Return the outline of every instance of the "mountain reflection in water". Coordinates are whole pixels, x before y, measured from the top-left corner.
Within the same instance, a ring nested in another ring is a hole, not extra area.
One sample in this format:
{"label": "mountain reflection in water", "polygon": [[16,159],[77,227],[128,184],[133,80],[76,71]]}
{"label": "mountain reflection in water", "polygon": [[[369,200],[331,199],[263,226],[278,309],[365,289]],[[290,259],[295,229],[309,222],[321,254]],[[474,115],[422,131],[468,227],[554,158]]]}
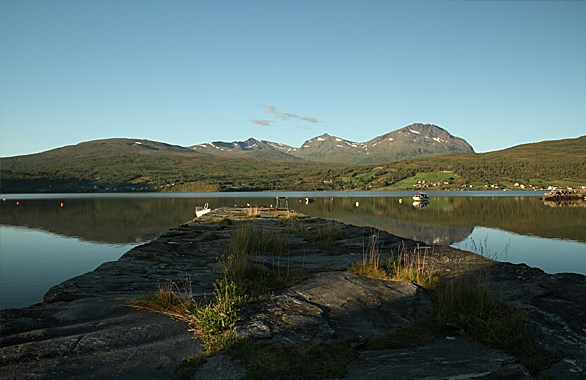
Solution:
{"label": "mountain reflection in water", "polygon": [[[212,209],[222,207],[276,204],[272,194],[258,193],[238,197],[231,194],[190,196],[186,194],[149,195],[120,197],[113,194],[104,195],[64,196],[53,195],[16,198],[16,194],[0,204],[0,308],[23,307],[41,301],[44,293],[51,287],[71,277],[90,271],[103,262],[117,259],[134,245],[152,240],[169,229],[193,219],[195,207],[208,203]],[[492,257],[496,253],[506,255],[493,258],[538,267],[549,273],[570,272],[586,274],[586,207],[550,207],[534,196],[431,196],[431,201],[423,208],[413,207],[410,195],[382,197],[354,196],[350,193],[337,193],[335,197],[314,195],[310,198],[289,196],[288,203],[290,209],[309,215],[360,226],[377,228],[399,236],[432,244],[450,245],[482,254],[483,249]]]}
{"label": "mountain reflection in water", "polygon": [[359,207],[356,206],[357,198],[322,198],[310,205],[300,204],[292,207],[303,213],[357,225],[376,227],[396,235],[423,241],[429,244],[452,244],[464,240],[476,227],[480,226],[509,231],[518,234],[557,239],[566,239],[586,242],[586,208],[554,208],[546,206],[538,197],[497,197],[493,196],[475,197],[456,196],[454,197],[433,197],[425,208],[414,207],[410,199],[393,197],[376,197],[359,199]]}
{"label": "mountain reflection in water", "polygon": [[[338,197],[312,198],[312,202],[306,202],[306,198],[289,198],[289,208],[305,214],[356,225],[374,227],[402,237],[423,241],[429,244],[451,244],[462,241],[478,226],[506,230],[517,234],[586,242],[586,208],[578,207],[570,208],[545,206],[539,198],[519,196],[508,197],[482,196],[433,197],[425,208],[413,207],[410,197]],[[62,208],[58,199],[36,199],[22,200],[18,206],[14,200],[1,203],[0,224],[40,229],[64,236],[77,237],[86,241],[114,244],[140,243],[151,240],[168,229],[194,218],[194,207],[208,202],[211,208],[250,205],[270,205],[275,203],[275,197],[258,197],[152,198],[118,198],[112,197],[81,199],[66,199]]]}

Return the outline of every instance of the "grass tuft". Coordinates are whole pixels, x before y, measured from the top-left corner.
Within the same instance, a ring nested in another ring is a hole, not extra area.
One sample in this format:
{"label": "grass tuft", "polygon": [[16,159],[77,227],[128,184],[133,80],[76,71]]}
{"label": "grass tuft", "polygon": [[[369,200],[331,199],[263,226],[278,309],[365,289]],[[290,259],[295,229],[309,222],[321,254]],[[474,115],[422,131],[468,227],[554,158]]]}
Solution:
{"label": "grass tuft", "polygon": [[376,278],[387,278],[387,272],[380,264],[380,259],[381,255],[378,243],[379,234],[373,234],[369,236],[369,242],[367,248],[363,250],[363,259],[362,263],[357,263],[351,266],[348,270],[351,272],[362,276]]}
{"label": "grass tuft", "polygon": [[415,347],[421,346],[432,342],[442,337],[442,333],[438,328],[433,318],[430,316],[418,320],[409,325],[387,333],[381,336],[372,339],[365,344],[363,348],[366,350],[374,350],[391,349]]}
{"label": "grass tuft", "polygon": [[[233,231],[227,253],[222,259],[224,275],[214,283],[214,299],[201,305],[193,301],[190,281],[186,280],[181,286],[175,283],[162,287],[158,291],[141,296],[132,302],[135,307],[159,312],[187,322],[203,343],[204,358],[226,350],[246,364],[248,379],[312,379],[335,378],[341,376],[348,363],[358,355],[356,350],[342,343],[315,344],[272,344],[250,339],[239,341],[235,332],[239,309],[248,303],[265,297],[273,288],[289,286],[306,278],[308,273],[278,266],[275,271],[253,260],[260,255],[282,255],[288,252],[288,241],[277,232],[249,224],[244,224]],[[460,335],[469,337],[513,355],[534,375],[551,364],[553,359],[536,354],[529,334],[527,313],[500,302],[488,288],[488,275],[482,271],[465,269],[456,277],[440,279],[435,272],[426,248],[408,249],[403,245],[387,263],[381,265],[378,235],[373,234],[363,252],[363,260],[350,269],[356,273],[377,278],[385,278],[390,269],[392,278],[410,281],[417,284],[430,292],[434,311],[428,316],[409,326],[373,340],[365,345],[365,349],[395,348],[423,344],[442,335]],[[336,233],[318,232],[321,228],[310,231],[314,238],[328,236],[325,241],[334,241],[340,238],[339,226]],[[191,359],[180,367],[186,373],[193,373],[202,361],[201,357]]]}
{"label": "grass tuft", "polygon": [[343,237],[341,229],[338,224],[331,222],[316,224],[313,227],[303,223],[292,223],[290,227],[286,230],[296,236],[304,239],[312,246],[320,249],[332,251],[337,247],[337,242]]}
{"label": "grass tuft", "polygon": [[244,224],[233,231],[227,253],[222,260],[225,276],[237,284],[243,293],[254,297],[266,292],[268,288],[284,286],[301,277],[301,271],[293,271],[289,268],[281,269],[278,265],[276,270],[270,270],[264,266],[254,261],[253,256],[266,255],[284,256],[289,251],[289,241],[283,236],[271,230],[258,227],[252,224]]}
{"label": "grass tuft", "polygon": [[427,250],[418,246],[410,252],[404,244],[398,248],[397,256],[394,255],[387,264],[392,273],[392,278],[399,280],[409,281],[418,285],[426,289],[436,289],[439,283],[439,277],[435,274],[433,269],[430,265],[428,258]]}
{"label": "grass tuft", "polygon": [[300,217],[299,216],[296,212],[291,210],[288,210],[277,214],[277,218],[281,220],[282,221],[293,221],[298,219]]}
{"label": "grass tuft", "polygon": [[290,380],[339,378],[345,371],[348,364],[358,356],[358,352],[346,344],[335,342],[320,345],[307,343],[291,344],[275,344],[251,339],[247,339],[238,343],[233,347],[232,354],[243,363],[247,369],[246,379],[261,379]]}
{"label": "grass tuft", "polygon": [[250,218],[257,218],[261,216],[261,209],[257,207],[251,207],[247,208],[247,216]]}
{"label": "grass tuft", "polygon": [[527,311],[513,308],[499,301],[487,287],[485,275],[468,273],[452,279],[443,280],[432,295],[435,313],[435,319],[439,330],[447,334],[469,336],[489,346],[500,349],[516,357],[532,371],[536,370],[535,362],[540,360],[532,345],[528,325]]}
{"label": "grass tuft", "polygon": [[156,291],[141,295],[131,302],[131,305],[137,309],[153,311],[187,322],[190,326],[194,324],[193,314],[196,306],[192,299],[191,288],[191,280],[187,279],[181,288],[177,283],[173,282],[165,286],[161,287]]}

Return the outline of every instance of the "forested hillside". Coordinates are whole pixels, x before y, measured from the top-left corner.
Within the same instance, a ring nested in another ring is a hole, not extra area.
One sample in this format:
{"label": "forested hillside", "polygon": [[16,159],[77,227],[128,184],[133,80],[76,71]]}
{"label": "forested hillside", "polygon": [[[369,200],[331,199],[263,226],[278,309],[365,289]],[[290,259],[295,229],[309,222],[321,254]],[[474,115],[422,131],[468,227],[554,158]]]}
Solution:
{"label": "forested hillside", "polygon": [[93,141],[37,154],[0,159],[0,193],[23,192],[174,191],[331,190],[396,189],[411,189],[415,187],[445,189],[486,189],[543,188],[549,186],[586,186],[586,137],[528,144],[490,153],[440,155],[397,161],[381,165],[361,165],[320,163],[297,159],[288,160],[258,157],[225,157],[197,152],[186,148],[144,140],[117,139]]}

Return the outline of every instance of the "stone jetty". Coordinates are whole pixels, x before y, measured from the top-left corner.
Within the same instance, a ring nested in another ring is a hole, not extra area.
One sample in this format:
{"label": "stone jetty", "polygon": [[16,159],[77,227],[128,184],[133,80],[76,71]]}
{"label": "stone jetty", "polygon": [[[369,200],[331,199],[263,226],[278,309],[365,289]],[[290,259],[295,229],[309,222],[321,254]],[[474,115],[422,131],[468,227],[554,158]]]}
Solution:
{"label": "stone jetty", "polygon": [[571,201],[586,200],[586,189],[556,189],[544,194],[543,199],[545,201]]}
{"label": "stone jetty", "polygon": [[[262,208],[252,215],[246,208],[219,209],[167,232],[151,242],[134,248],[117,261],[103,264],[93,271],[71,279],[49,290],[42,303],[28,308],[0,311],[0,379],[123,379],[172,378],[180,361],[202,354],[202,344],[184,322],[157,313],[138,311],[130,306],[128,301],[173,282],[179,288],[190,288],[196,301],[202,303],[213,297],[213,284],[223,271],[218,259],[225,253],[233,230],[243,223],[253,223],[287,237],[291,245],[287,256],[260,255],[257,260],[273,267],[307,271],[307,278],[291,287],[274,292],[268,299],[247,305],[241,311],[236,331],[239,336],[282,344],[342,341],[358,348],[381,335],[412,324],[430,312],[432,301],[425,290],[409,282],[367,278],[346,271],[349,266],[362,261],[371,236],[377,236],[376,242],[382,261],[401,249],[423,248],[435,271],[445,276],[459,276],[464,271],[483,271],[490,287],[500,300],[514,307],[526,310],[536,351],[553,358],[553,364],[538,375],[545,378],[584,379],[586,372],[586,277],[575,274],[550,275],[529,266],[495,262],[472,253],[446,247],[427,247],[423,243],[397,237],[383,231]],[[527,369],[512,356],[459,335],[436,337],[406,348],[359,350],[359,355],[347,367],[342,379],[442,379],[457,378],[504,379],[533,378]],[[242,364],[227,354],[207,358],[191,378],[198,379],[241,379],[247,371]],[[322,246],[294,232],[299,230],[312,231],[334,226],[339,232],[334,245]]]}

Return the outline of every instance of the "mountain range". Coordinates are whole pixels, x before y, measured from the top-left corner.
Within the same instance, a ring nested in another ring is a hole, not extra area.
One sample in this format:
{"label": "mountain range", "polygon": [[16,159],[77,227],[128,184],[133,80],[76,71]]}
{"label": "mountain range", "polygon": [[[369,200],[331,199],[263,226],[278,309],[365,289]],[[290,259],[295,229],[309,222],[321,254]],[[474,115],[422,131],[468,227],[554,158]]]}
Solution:
{"label": "mountain range", "polygon": [[287,190],[294,191],[377,189],[385,190],[410,189],[423,183],[446,189],[479,189],[494,188],[511,189],[523,185],[532,189],[553,186],[586,186],[586,137],[525,144],[503,150],[477,154],[465,140],[453,136],[441,128],[427,124],[413,124],[362,143],[354,142],[325,134],[306,141],[301,147],[297,148],[274,142],[252,139],[240,142],[214,142],[188,147],[141,139],[114,138],[84,142],[35,154],[1,158],[0,173],[0,193],[57,192],[173,191],[178,192]]}
{"label": "mountain range", "polygon": [[327,134],[318,136],[306,141],[298,148],[276,142],[251,138],[245,141],[236,141],[232,142],[214,141],[189,147],[197,152],[223,156],[241,156],[245,155],[262,158],[303,159],[313,161],[358,164],[376,164],[389,162],[407,158],[435,154],[458,153],[474,153],[472,146],[463,139],[452,135],[447,131],[435,125],[416,123],[377,137],[365,142],[355,142]]}

